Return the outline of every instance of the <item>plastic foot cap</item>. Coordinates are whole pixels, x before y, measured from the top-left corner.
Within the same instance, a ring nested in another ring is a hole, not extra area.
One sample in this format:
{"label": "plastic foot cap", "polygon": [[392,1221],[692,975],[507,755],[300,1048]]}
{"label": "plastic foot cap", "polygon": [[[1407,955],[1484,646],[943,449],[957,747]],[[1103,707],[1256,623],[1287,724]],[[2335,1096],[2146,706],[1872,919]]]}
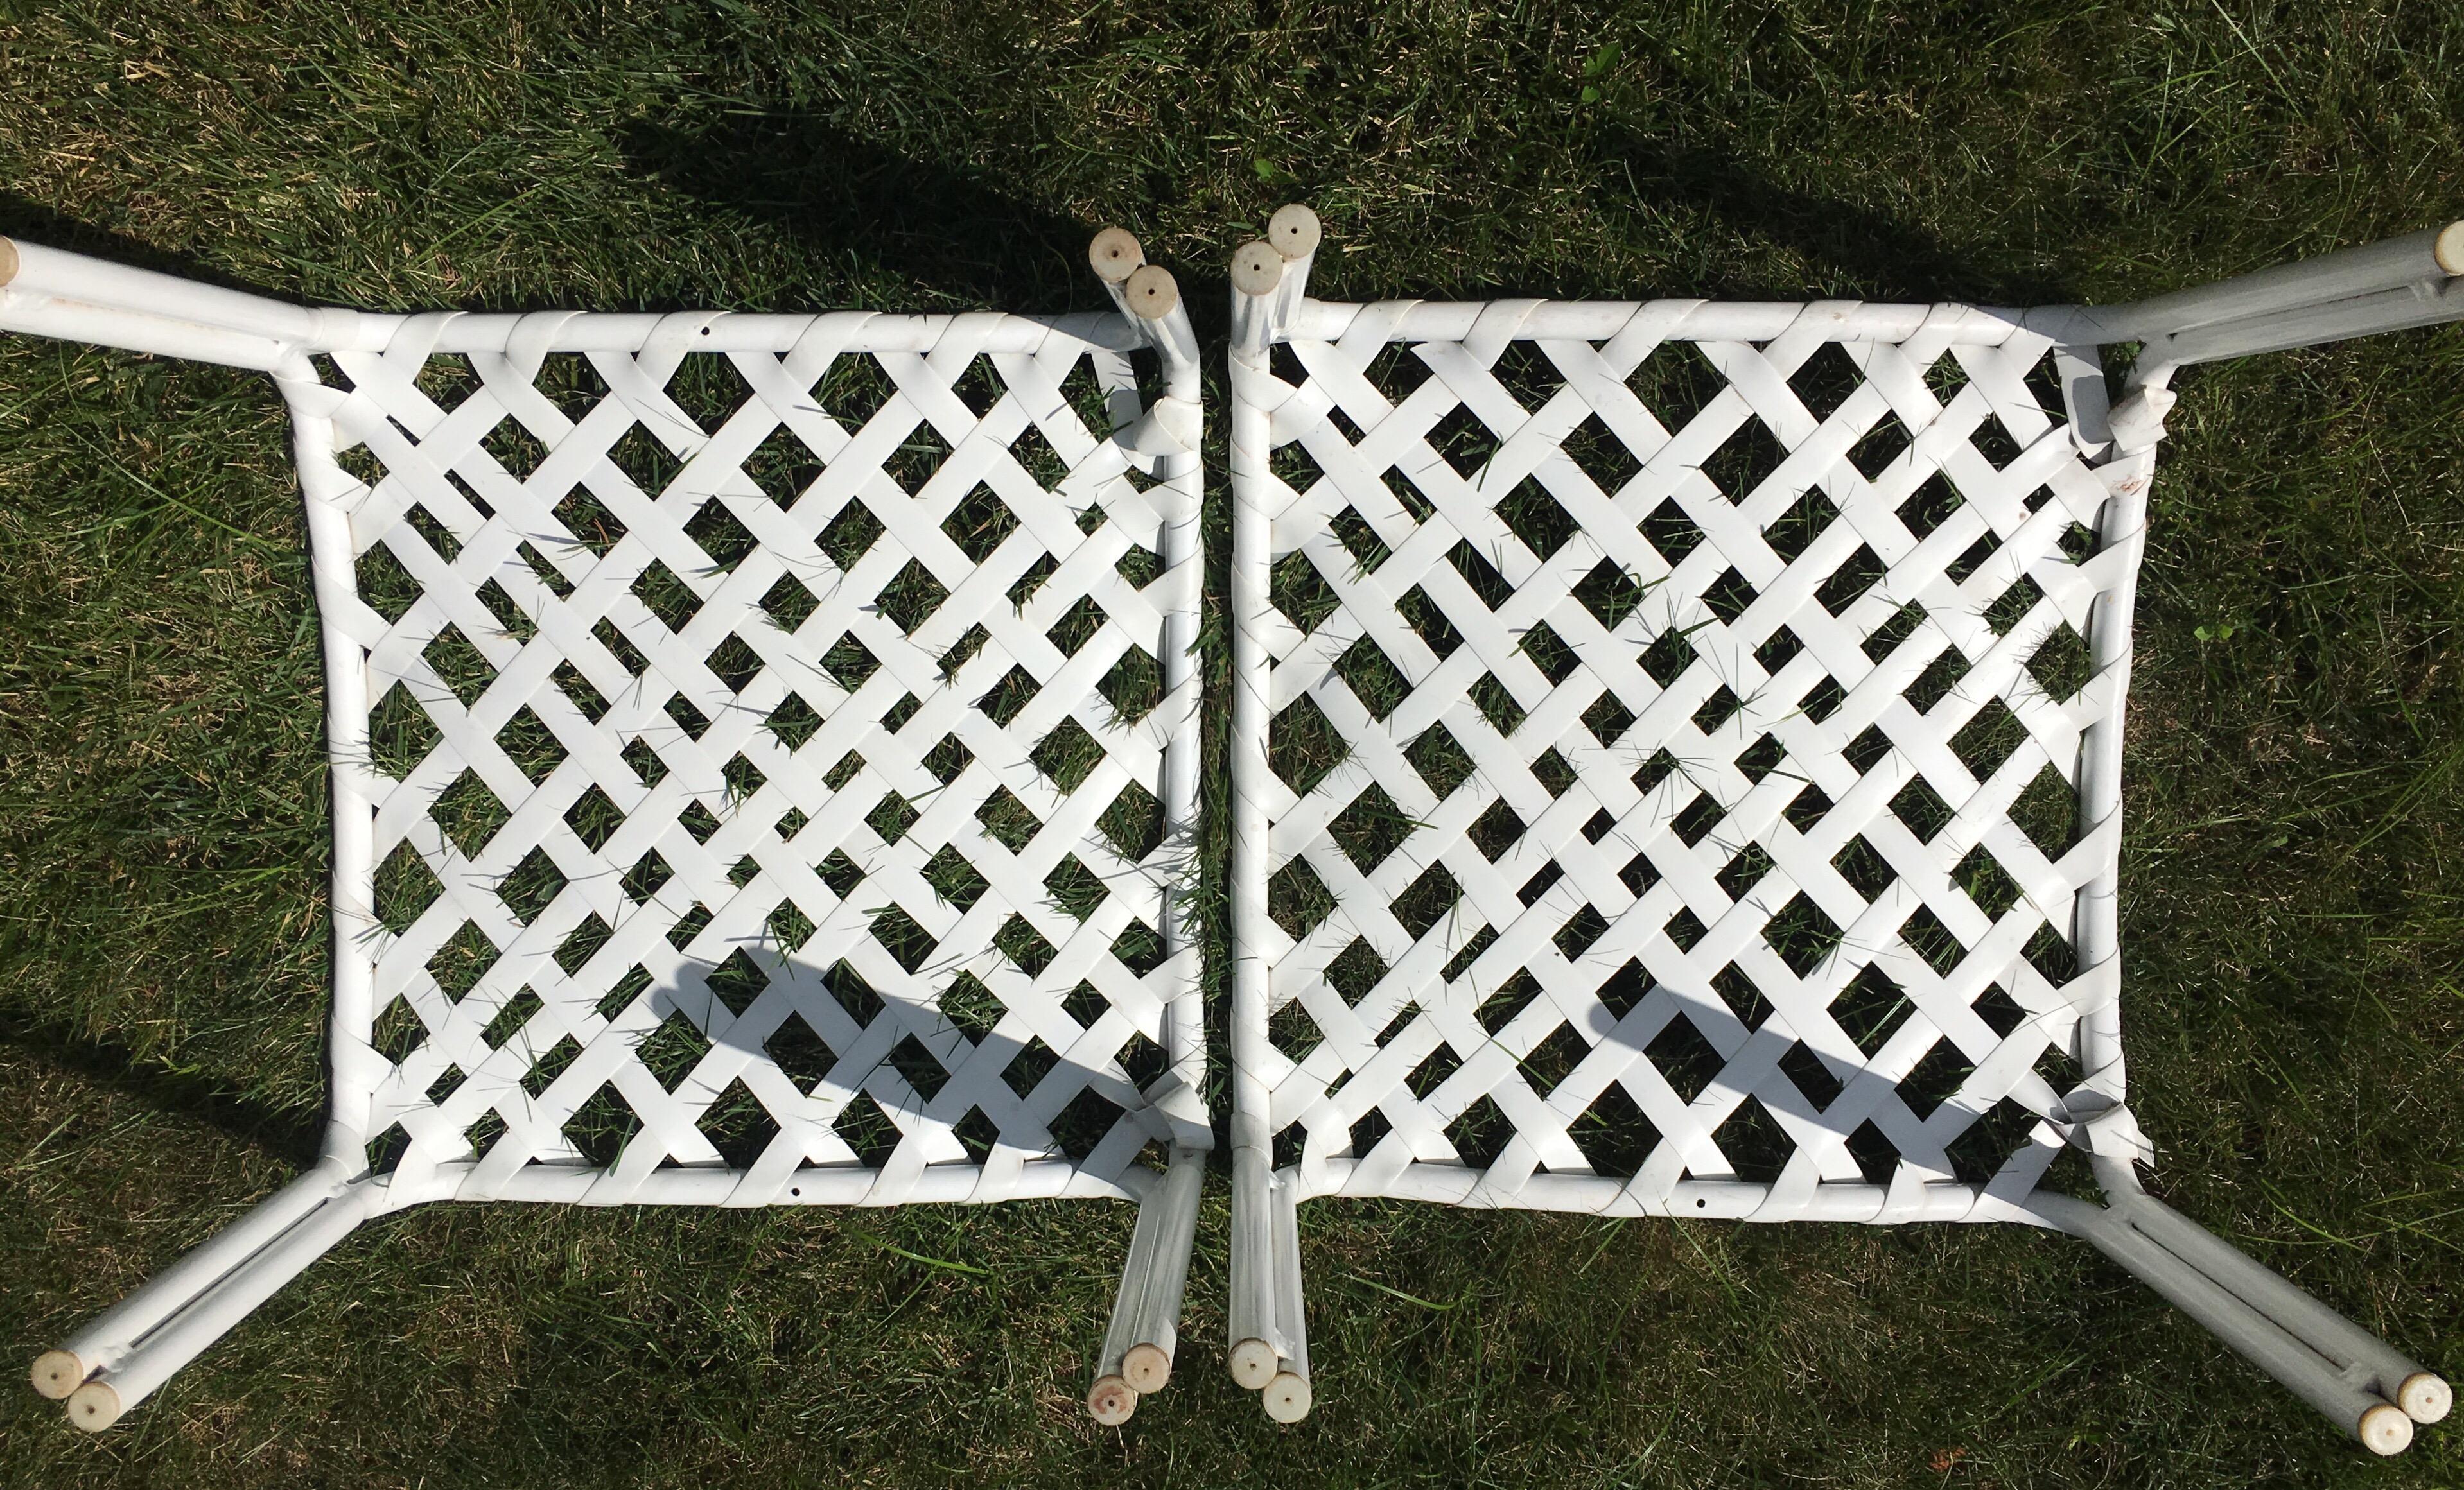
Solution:
{"label": "plastic foot cap", "polygon": [[1090,244],[1089,253],[1090,264],[1100,277],[1108,283],[1123,283],[1138,268],[1144,264],[1142,247],[1134,236],[1119,227],[1107,227],[1096,234]]}
{"label": "plastic foot cap", "polygon": [[2401,1384],[2396,1396],[2396,1405],[2413,1421],[2424,1424],[2438,1423],[2447,1416],[2453,1406],[2453,1392],[2449,1383],[2432,1373],[2425,1371],[2411,1374]]}
{"label": "plastic foot cap", "polygon": [[1089,1393],[1087,1403],[1089,1413],[1097,1423],[1107,1426],[1117,1426],[1130,1420],[1137,1406],[1138,1393],[1119,1375],[1108,1375],[1098,1379]]}
{"label": "plastic foot cap", "polygon": [[1286,259],[1298,259],[1311,254],[1321,243],[1322,228],[1318,216],[1307,206],[1295,203],[1279,208],[1269,221],[1265,239]]}
{"label": "plastic foot cap", "polygon": [[1129,276],[1125,288],[1133,310],[1143,318],[1154,320],[1166,317],[1178,303],[1178,293],[1176,281],[1168,271],[1154,265],[1142,265]]}
{"label": "plastic foot cap", "polygon": [[2365,1447],[2381,1456],[2398,1455],[2409,1447],[2413,1437],[2413,1420],[2396,1406],[2381,1403],[2365,1412],[2356,1427],[2356,1435]]}
{"label": "plastic foot cap", "polygon": [[89,1432],[99,1432],[113,1425],[122,1413],[122,1404],[119,1391],[102,1381],[89,1381],[79,1386],[68,1396],[66,1405],[69,1417],[73,1425]]}
{"label": "plastic foot cap", "polygon": [[1161,1391],[1169,1382],[1172,1367],[1172,1356],[1160,1347],[1151,1344],[1133,1346],[1125,1354],[1121,1366],[1121,1375],[1135,1391],[1144,1394]]}
{"label": "plastic foot cap", "polygon": [[1235,251],[1231,265],[1231,279],[1236,291],[1250,296],[1262,296],[1271,293],[1282,279],[1285,258],[1265,242],[1251,242]]}
{"label": "plastic foot cap", "polygon": [[4,286],[14,278],[20,266],[20,257],[14,243],[4,237],[0,237],[0,286]]}
{"label": "plastic foot cap", "polygon": [[1280,1358],[1269,1344],[1260,1338],[1240,1341],[1232,1348],[1228,1362],[1231,1374],[1238,1385],[1248,1390],[1262,1390],[1273,1380],[1280,1368]]}
{"label": "plastic foot cap", "polygon": [[1296,1373],[1285,1371],[1275,1376],[1262,1393],[1262,1403],[1267,1415],[1276,1422],[1286,1424],[1296,1423],[1307,1416],[1312,1405],[1312,1395],[1309,1381]]}
{"label": "plastic foot cap", "polygon": [[55,1349],[45,1352],[34,1361],[31,1372],[33,1387],[42,1396],[55,1400],[66,1399],[83,1382],[86,1372],[82,1360],[70,1351]]}

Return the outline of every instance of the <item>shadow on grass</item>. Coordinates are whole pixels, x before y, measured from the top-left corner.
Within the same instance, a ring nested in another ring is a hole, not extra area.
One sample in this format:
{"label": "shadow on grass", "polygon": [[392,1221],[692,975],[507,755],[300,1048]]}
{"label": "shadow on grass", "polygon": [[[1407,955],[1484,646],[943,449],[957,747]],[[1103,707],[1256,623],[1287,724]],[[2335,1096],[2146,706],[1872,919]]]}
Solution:
{"label": "shadow on grass", "polygon": [[[1636,202],[1662,201],[1699,208],[1746,236],[1793,251],[1815,264],[1835,268],[1846,286],[1881,297],[1920,302],[1946,300],[2021,306],[2070,303],[2077,297],[2065,285],[2039,274],[1980,264],[1931,232],[1889,214],[1783,185],[1756,165],[1716,149],[1671,142],[1613,128],[1598,135],[1591,147],[1605,176],[1624,179]],[[1776,284],[1715,278],[1683,286],[1683,293],[1718,298],[1805,299],[1813,287],[1800,283]]]}
{"label": "shadow on grass", "polygon": [[304,1169],[316,1163],[322,1131],[323,1112],[287,1109],[239,1096],[202,1075],[169,1068],[119,1041],[92,1038],[27,1018],[22,1012],[0,1007],[0,1046],[19,1052],[34,1062],[102,1085],[160,1113],[208,1126],[242,1143]]}
{"label": "shadow on grass", "polygon": [[[619,134],[618,145],[633,170],[711,207],[744,214],[787,230],[814,249],[836,250],[957,302],[1023,313],[1108,307],[1087,261],[1087,247],[1101,224],[1047,208],[968,169],[908,157],[813,118],[782,111],[689,122],[638,121]],[[1196,266],[1173,264],[1184,303],[1202,316],[1217,310],[1228,284],[1221,273],[1192,275]]]}
{"label": "shadow on grass", "polygon": [[238,278],[187,253],[171,252],[124,233],[87,223],[11,192],[0,190],[0,235],[43,247],[84,254],[121,265],[152,271],[228,289],[296,303],[302,299],[295,290],[271,288]]}

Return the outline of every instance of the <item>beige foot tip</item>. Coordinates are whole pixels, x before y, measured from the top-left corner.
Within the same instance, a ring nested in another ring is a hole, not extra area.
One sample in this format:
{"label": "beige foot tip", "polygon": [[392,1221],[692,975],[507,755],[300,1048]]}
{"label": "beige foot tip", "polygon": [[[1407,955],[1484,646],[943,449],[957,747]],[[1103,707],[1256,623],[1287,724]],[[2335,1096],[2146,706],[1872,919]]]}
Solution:
{"label": "beige foot tip", "polygon": [[1267,244],[1261,241],[1243,245],[1233,254],[1230,276],[1235,289],[1245,296],[1263,296],[1272,292],[1280,281],[1286,264],[1283,255]]}
{"label": "beige foot tip", "polygon": [[1271,218],[1266,232],[1266,241],[1286,259],[1298,259],[1312,253],[1322,241],[1322,226],[1316,213],[1305,205],[1289,204],[1278,209]]}
{"label": "beige foot tip", "polygon": [[1230,1372],[1237,1384],[1248,1391],[1262,1390],[1273,1380],[1280,1368],[1280,1361],[1270,1345],[1259,1338],[1240,1341],[1232,1348],[1228,1360]]}
{"label": "beige foot tip", "polygon": [[[2449,224],[2439,231],[2433,246],[2433,256],[2439,268],[2451,275],[2464,274],[2464,220]],[[5,282],[8,274],[0,272],[0,282]]]}
{"label": "beige foot tip", "polygon": [[82,1382],[86,1374],[83,1363],[72,1352],[55,1349],[45,1352],[34,1361],[31,1372],[33,1386],[42,1396],[55,1400],[66,1399]]}
{"label": "beige foot tip", "polygon": [[1099,276],[1109,283],[1123,283],[1144,263],[1142,248],[1137,239],[1125,230],[1115,226],[1106,228],[1096,234],[1090,244],[1089,253],[1090,264]]}
{"label": "beige foot tip", "polygon": [[1179,301],[1177,282],[1169,272],[1155,265],[1142,265],[1128,277],[1125,288],[1132,309],[1142,318],[1153,320],[1168,316]]}
{"label": "beige foot tip", "polygon": [[2401,1384],[2396,1396],[2396,1405],[2413,1421],[2425,1424],[2439,1422],[2447,1416],[2453,1406],[2453,1392],[2449,1383],[2434,1374],[2426,1371],[2412,1374]]}
{"label": "beige foot tip", "polygon": [[1161,1348],[1152,1344],[1140,1344],[1130,1348],[1122,1358],[1121,1374],[1132,1388],[1140,1394],[1149,1394],[1162,1390],[1169,1382],[1172,1367],[1172,1356]]}
{"label": "beige foot tip", "polygon": [[14,278],[20,266],[20,258],[15,245],[6,237],[0,237],[0,286],[4,286]]}
{"label": "beige foot tip", "polygon": [[1312,1405],[1311,1391],[1308,1380],[1292,1372],[1285,1371],[1277,1374],[1261,1394],[1262,1403],[1267,1415],[1276,1422],[1286,1424],[1296,1423],[1307,1416]]}
{"label": "beige foot tip", "polygon": [[121,1415],[122,1406],[119,1392],[105,1382],[88,1381],[77,1388],[67,1398],[66,1407],[70,1421],[77,1427],[89,1432],[99,1432],[112,1426]]}
{"label": "beige foot tip", "polygon": [[1088,1410],[1095,1421],[1106,1426],[1118,1426],[1129,1421],[1136,1409],[1138,1394],[1120,1375],[1107,1375],[1096,1381],[1087,1399]]}
{"label": "beige foot tip", "polygon": [[2413,1435],[2413,1420],[2398,1408],[2384,1402],[2368,1409],[2362,1416],[2356,1430],[2357,1435],[2365,1447],[2381,1456],[2395,1456],[2410,1445]]}

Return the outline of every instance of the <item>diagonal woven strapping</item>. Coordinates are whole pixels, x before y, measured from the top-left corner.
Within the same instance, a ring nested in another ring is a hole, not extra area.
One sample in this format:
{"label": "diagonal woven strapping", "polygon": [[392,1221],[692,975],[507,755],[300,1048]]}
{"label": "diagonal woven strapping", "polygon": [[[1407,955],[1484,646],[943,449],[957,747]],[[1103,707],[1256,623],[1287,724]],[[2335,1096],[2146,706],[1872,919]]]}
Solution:
{"label": "diagonal woven strapping", "polygon": [[[1235,365],[1235,399],[1272,412],[1268,469],[1235,466],[1241,522],[1271,524],[1271,588],[1240,607],[1270,660],[1268,769],[1243,790],[1265,801],[1269,945],[1241,948],[1271,968],[1265,1069],[1277,1164],[1300,1192],[1642,1214],[1882,1220],[2011,1218],[2079,1117],[2108,1113],[2126,1126],[2118,1059],[2085,1087],[2074,1040],[2083,1010],[2109,1008],[2111,965],[2077,968],[2074,902],[2113,875],[2119,814],[2077,831],[2082,734],[2120,726],[2127,647],[2095,667],[2086,642],[2099,600],[2126,599],[2138,531],[2095,531],[2128,463],[2103,466],[2103,389],[2094,362],[2011,317],[1960,308],[1551,306],[1527,300],[1471,307],[1309,305],[1268,368]],[[1750,309],[1775,324],[1744,336],[1720,318]],[[1530,328],[1552,315],[1575,336],[1543,340]]]}
{"label": "diagonal woven strapping", "polygon": [[380,352],[336,352],[319,384],[285,384],[305,427],[330,419],[341,469],[301,445],[310,499],[346,508],[358,584],[319,589],[324,622],[365,668],[364,712],[343,721],[339,765],[372,806],[373,920],[352,939],[373,969],[368,1020],[338,1017],[336,1104],[394,1173],[391,1204],[436,1198],[870,1204],[1146,1194],[1149,1144],[1205,1145],[1195,957],[1176,921],[1192,802],[1165,756],[1196,708],[1195,677],[1166,650],[1167,617],[1195,609],[1196,560],[1165,566],[1166,527],[1195,518],[1196,476],[1109,438],[1142,411],[1120,318],[845,315],[413,317]]}

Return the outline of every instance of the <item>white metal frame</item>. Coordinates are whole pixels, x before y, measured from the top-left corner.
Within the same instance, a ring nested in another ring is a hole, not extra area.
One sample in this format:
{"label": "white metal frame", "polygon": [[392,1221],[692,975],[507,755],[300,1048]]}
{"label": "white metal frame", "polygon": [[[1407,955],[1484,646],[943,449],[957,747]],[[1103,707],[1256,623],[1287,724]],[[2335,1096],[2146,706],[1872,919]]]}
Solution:
{"label": "white metal frame", "polygon": [[[1768,1220],[2015,1220],[2082,1235],[2380,1454],[2448,1411],[2447,1384],[2141,1192],[2133,1166],[2153,1161],[2125,1104],[2115,919],[2123,713],[2146,496],[2176,365],[2464,317],[2464,224],[2117,310],[1997,311],[1957,305],[1316,301],[1305,290],[1320,228],[1295,206],[1234,256],[1230,380],[1235,604],[1231,1371],[1279,1421],[1305,1416],[1311,1401],[1296,1205],[1318,1195],[1377,1195],[1463,1205]],[[1631,382],[1647,362],[1692,348],[1717,373],[1717,392],[1667,426]],[[2075,842],[2040,847],[2013,806],[2049,771],[2076,800]],[[1754,1108],[1789,1150],[1773,1172],[1744,1178],[1725,1136]],[[1776,464],[1726,492],[1703,469],[1731,438],[1764,433]],[[1841,1013],[1862,978],[1883,977],[1905,1017],[1860,1041]],[[2036,1188],[2065,1144],[2092,1154],[2101,1207]],[[1817,416],[1790,380],[1825,354],[1854,365],[1854,387]],[[2057,696],[2032,668],[2058,642],[2084,653],[2085,682]],[[1658,1042],[1678,1036],[1708,1048],[1699,1091],[1679,1090]],[[1272,755],[1306,727],[1341,742],[1288,780]],[[1994,1110],[2017,1115],[1969,1179],[1952,1154]],[[1629,1169],[1597,1172],[1577,1131],[1644,1143]],[[1933,1058],[1947,1059],[1953,1088],[1928,1108],[1902,1089]],[[2144,342],[2120,405],[2107,408],[2105,349]],[[1436,739],[1459,763],[1433,780],[1412,754]],[[1943,821],[1914,825],[1897,804],[1925,788]],[[2010,901],[1990,912],[1970,891],[1994,871]],[[1985,751],[1962,734],[1999,721],[2001,744]],[[1841,865],[1861,846],[1875,873],[1859,884]],[[1911,520],[1931,481],[1947,502]]]}
{"label": "white metal frame", "polygon": [[[1209,1131],[1196,947],[1180,922],[1194,805],[1200,421],[1196,343],[1171,277],[1113,229],[1089,252],[1117,315],[383,315],[302,307],[0,239],[0,328],[270,372],[290,405],[321,632],[335,827],[331,1111],[319,1164],[34,1364],[34,1384],[86,1429],[105,1428],[365,1218],[430,1200],[865,1206],[1067,1196],[1135,1199],[1141,1211],[1088,1405],[1115,1423],[1168,1379]],[[429,736],[398,776],[375,754],[371,722],[410,699]],[[1137,649],[1155,668],[1143,714],[1115,712],[1104,683]],[[389,861],[435,892],[387,926],[377,887]],[[705,423],[677,403],[687,366],[739,390]],[[1152,843],[1122,843],[1102,816],[1135,788]],[[1038,764],[1037,746],[1067,730],[1077,756],[1066,784]],[[409,588],[385,614],[360,576],[385,562]],[[457,942],[482,969],[453,991],[431,964]],[[772,447],[803,468],[783,491],[749,474]],[[439,800],[458,792],[488,825],[456,840]],[[731,1162],[704,1126],[741,1120],[749,1146]],[[567,1126],[597,1112],[615,1150],[591,1152]],[[1130,354],[1157,359],[1159,395],[1142,399]],[[1083,1102],[1081,1144],[1074,1153],[1053,1130]],[[548,368],[589,392],[561,402],[540,382]],[[1150,1074],[1141,1085],[1122,1064],[1134,1042]],[[518,725],[533,753],[518,763],[504,742]],[[437,647],[479,663],[457,677]]]}

